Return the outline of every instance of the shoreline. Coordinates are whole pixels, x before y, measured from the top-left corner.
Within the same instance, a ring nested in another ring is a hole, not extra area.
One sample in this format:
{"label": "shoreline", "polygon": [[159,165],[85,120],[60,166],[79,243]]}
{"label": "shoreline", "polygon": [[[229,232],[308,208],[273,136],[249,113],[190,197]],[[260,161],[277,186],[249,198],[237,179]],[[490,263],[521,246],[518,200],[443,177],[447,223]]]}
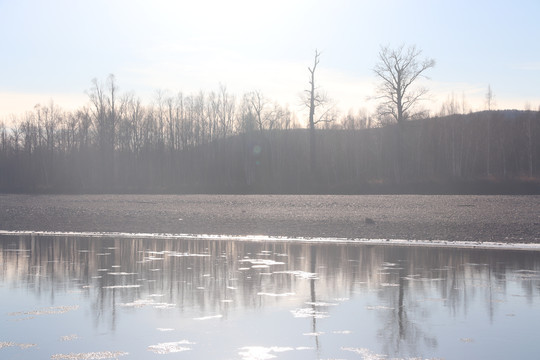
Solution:
{"label": "shoreline", "polygon": [[165,234],[186,234],[190,236],[201,236],[193,234],[211,234],[216,237],[226,234],[239,238],[248,236],[254,238],[263,235],[268,239],[342,239],[381,239],[378,243],[388,243],[385,239],[423,241],[427,244],[444,241],[455,244],[499,243],[504,244],[540,244],[540,196],[451,196],[397,195],[325,196],[303,195],[73,195],[11,195],[0,195],[0,230],[50,233]]}
{"label": "shoreline", "polygon": [[228,241],[261,242],[279,242],[305,244],[325,244],[348,245],[394,246],[407,247],[424,247],[470,249],[497,250],[540,251],[540,243],[487,242],[432,240],[384,239],[346,238],[299,237],[299,238],[280,236],[258,235],[227,235],[205,234],[184,234],[162,233],[136,233],[114,232],[77,232],[17,230],[13,231],[5,230],[0,230],[0,236],[74,237],[99,238],[142,239],[162,239]]}

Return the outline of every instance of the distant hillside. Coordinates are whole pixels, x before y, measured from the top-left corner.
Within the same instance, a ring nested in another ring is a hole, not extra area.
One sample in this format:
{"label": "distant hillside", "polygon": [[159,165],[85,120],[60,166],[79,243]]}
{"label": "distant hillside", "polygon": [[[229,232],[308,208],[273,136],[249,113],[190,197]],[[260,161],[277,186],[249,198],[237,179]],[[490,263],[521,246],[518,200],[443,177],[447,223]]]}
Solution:
{"label": "distant hillside", "polygon": [[170,147],[164,142],[133,147],[107,147],[89,135],[84,142],[79,138],[48,143],[21,134],[19,139],[3,137],[0,152],[0,192],[119,193],[293,193],[370,194],[374,193],[479,194],[540,194],[540,112],[508,110],[483,112],[411,121],[400,128],[396,125],[362,130],[316,130],[316,168],[310,169],[309,132],[302,129],[251,131],[213,140],[199,145],[180,148]]}

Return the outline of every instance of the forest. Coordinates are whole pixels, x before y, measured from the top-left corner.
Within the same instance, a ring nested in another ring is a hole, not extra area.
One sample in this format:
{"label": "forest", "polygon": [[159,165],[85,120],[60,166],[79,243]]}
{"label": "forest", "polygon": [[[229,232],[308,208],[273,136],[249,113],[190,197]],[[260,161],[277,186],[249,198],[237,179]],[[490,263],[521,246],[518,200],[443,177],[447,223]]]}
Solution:
{"label": "forest", "polygon": [[419,193],[432,194],[540,194],[540,111],[507,110],[460,113],[458,106],[447,106],[436,116],[393,122],[362,113],[329,117],[311,128],[301,128],[295,114],[290,109],[265,99],[260,92],[251,92],[239,98],[229,93],[223,85],[215,92],[168,96],[160,92],[152,105],[145,105],[133,94],[119,94],[113,77],[104,85],[94,80],[88,105],[74,111],[65,111],[52,102],[47,106],[38,105],[31,111],[0,124],[0,193],[126,193],[343,194]]}

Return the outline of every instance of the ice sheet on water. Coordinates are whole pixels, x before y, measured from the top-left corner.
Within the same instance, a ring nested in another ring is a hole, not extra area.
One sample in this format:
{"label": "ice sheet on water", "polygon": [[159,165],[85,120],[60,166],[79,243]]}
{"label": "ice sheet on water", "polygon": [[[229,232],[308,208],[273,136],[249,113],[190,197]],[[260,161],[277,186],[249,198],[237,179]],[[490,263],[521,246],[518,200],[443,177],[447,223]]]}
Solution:
{"label": "ice sheet on water", "polygon": [[137,275],[137,273],[120,272],[109,272],[106,274],[116,276],[124,276],[133,275]]}
{"label": "ice sheet on water", "polygon": [[136,233],[114,232],[62,232],[19,230],[0,230],[0,235],[13,235],[18,236],[22,235],[53,236],[96,237],[130,238],[135,239],[146,238],[159,239],[214,240],[226,240],[260,242],[266,241],[277,242],[325,243],[345,244],[350,243],[372,245],[426,246],[431,247],[471,248],[529,250],[536,251],[540,251],[540,243],[512,243],[457,241],[437,240],[405,239],[375,239],[357,238],[291,237],[260,235],[224,235],[202,234],[178,234],[156,233]]}
{"label": "ice sheet on water", "polygon": [[157,328],[157,330],[161,332],[165,332],[174,331],[174,329],[172,328]]}
{"label": "ice sheet on water", "polygon": [[319,319],[326,318],[330,317],[329,316],[327,312],[318,311],[312,308],[297,308],[299,309],[291,310],[291,312],[295,318],[310,318],[308,317]]}
{"label": "ice sheet on water", "polygon": [[159,354],[167,354],[180,352],[192,350],[192,348],[184,345],[192,345],[196,343],[194,343],[187,340],[182,340],[177,342],[173,342],[159,343],[155,345],[150,345],[147,350]]}
{"label": "ice sheet on water", "polygon": [[250,268],[255,269],[263,269],[271,267],[269,265],[265,265],[261,264],[262,265],[252,265],[252,267]]}
{"label": "ice sheet on water", "polygon": [[223,317],[223,315],[219,314],[218,315],[206,316],[202,317],[194,318],[194,320],[202,321],[207,320],[218,319]]}
{"label": "ice sheet on water", "polygon": [[[364,360],[385,360],[387,359],[387,355],[379,354],[375,353],[372,351],[366,348],[358,348],[346,347],[341,350],[348,351],[358,354],[362,356]],[[394,359],[397,360],[399,359]]]}
{"label": "ice sheet on water", "polygon": [[146,300],[142,299],[139,299],[129,303],[121,303],[120,305],[124,307],[130,307],[139,308],[147,306],[150,306],[157,309],[163,309],[172,308],[176,307],[176,304],[167,303],[161,302],[155,302],[154,300],[150,299]]}
{"label": "ice sheet on water", "polygon": [[26,343],[22,343],[8,342],[0,341],[0,349],[10,347],[18,347],[21,349],[26,349],[28,348],[38,346],[35,344]]}
{"label": "ice sheet on water", "polygon": [[277,265],[283,265],[286,263],[282,262],[278,262],[270,259],[252,259],[246,258],[248,259],[243,259],[239,261],[243,263],[248,262],[252,264],[252,268],[259,267],[263,267],[261,266],[267,267]]}
{"label": "ice sheet on water", "polygon": [[50,360],[109,360],[116,359],[121,356],[125,356],[130,353],[118,351],[113,352],[109,351],[103,351],[101,352],[79,353],[59,354],[55,354],[51,356]]}
{"label": "ice sheet on water", "polygon": [[101,288],[106,289],[125,289],[136,288],[140,288],[141,286],[142,285],[137,285],[133,284],[131,285],[120,285],[104,286]]}
{"label": "ice sheet on water", "polygon": [[57,306],[38,309],[29,311],[19,312],[15,312],[8,314],[11,316],[26,316],[21,319],[28,319],[32,318],[36,316],[45,315],[63,314],[71,311],[76,310],[80,307],[77,305],[72,306]]}
{"label": "ice sheet on water", "polygon": [[263,360],[272,359],[277,357],[276,353],[281,353],[285,352],[294,351],[310,350],[313,348],[305,347],[295,347],[297,348],[289,347],[284,347],[274,346],[270,347],[256,346],[247,346],[239,349],[239,354],[242,360]]}
{"label": "ice sheet on water", "polygon": [[293,296],[296,294],[294,293],[274,293],[260,292],[256,294],[262,296],[278,297],[282,297]]}
{"label": "ice sheet on water", "polygon": [[320,302],[305,302],[306,305],[310,305],[316,307],[323,307],[336,306],[340,304],[336,303],[331,303],[319,301]]}
{"label": "ice sheet on water", "polygon": [[395,308],[382,305],[377,305],[373,306],[366,306],[366,309],[369,310],[395,310],[393,309]]}
{"label": "ice sheet on water", "polygon": [[70,334],[70,335],[61,336],[60,339],[60,341],[70,341],[79,339],[78,335],[74,334]]}
{"label": "ice sheet on water", "polygon": [[325,334],[324,332],[312,332],[310,333],[304,333],[301,335],[308,336],[319,336]]}
{"label": "ice sheet on water", "polygon": [[275,271],[277,272],[273,272],[273,274],[288,274],[293,275],[298,278],[307,279],[318,279],[318,275],[316,273],[312,273],[303,271]]}

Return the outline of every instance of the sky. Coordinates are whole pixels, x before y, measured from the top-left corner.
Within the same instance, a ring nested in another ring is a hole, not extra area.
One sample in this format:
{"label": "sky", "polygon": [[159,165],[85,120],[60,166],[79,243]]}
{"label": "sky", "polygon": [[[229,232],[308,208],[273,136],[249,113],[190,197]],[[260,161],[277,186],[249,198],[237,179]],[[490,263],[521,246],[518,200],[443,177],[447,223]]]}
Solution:
{"label": "sky", "polygon": [[256,89],[269,99],[301,112],[300,94],[309,86],[308,66],[312,66],[315,50],[321,52],[315,83],[331,97],[343,113],[364,109],[370,112],[376,107],[375,90],[378,81],[373,72],[381,46],[396,47],[414,45],[423,51],[421,57],[435,59],[437,65],[425,74],[430,78],[421,81],[431,92],[423,106],[435,113],[452,94],[460,100],[464,99],[471,110],[484,110],[487,90],[491,86],[496,108],[538,109],[540,105],[540,0],[499,1],[495,0],[356,0],[270,0],[266,1],[248,0],[88,0],[0,0],[0,121],[32,110],[36,104],[48,105],[51,101],[65,110],[77,109],[89,103],[88,94],[94,78],[103,83],[109,74],[114,74],[121,93],[132,92],[148,104],[155,100],[158,90],[172,95],[214,91],[222,85],[238,97]]}

